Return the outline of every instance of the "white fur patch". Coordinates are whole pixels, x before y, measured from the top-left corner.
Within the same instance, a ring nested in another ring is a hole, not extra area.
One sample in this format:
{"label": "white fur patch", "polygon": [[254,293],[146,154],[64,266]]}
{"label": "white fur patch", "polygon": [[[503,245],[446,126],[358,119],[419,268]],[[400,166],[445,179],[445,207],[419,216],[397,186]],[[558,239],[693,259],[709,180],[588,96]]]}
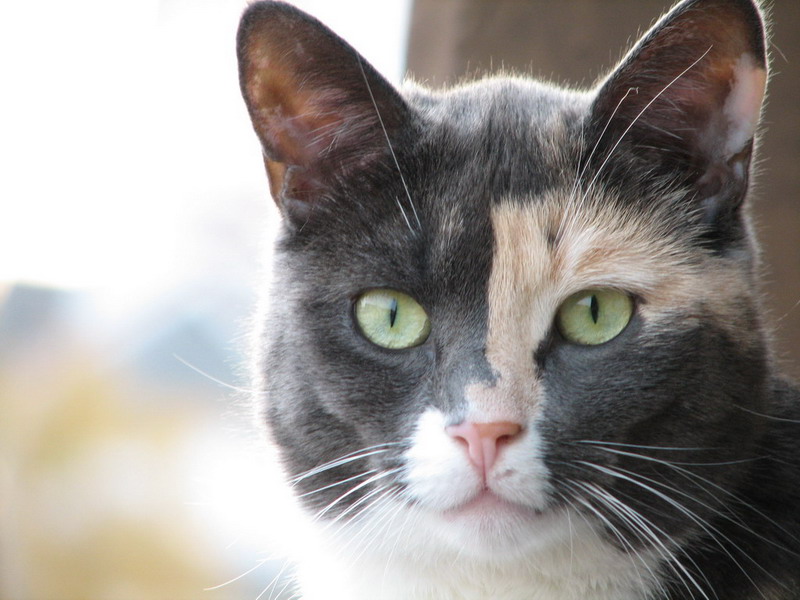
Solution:
{"label": "white fur patch", "polygon": [[442,412],[430,407],[421,415],[412,438],[412,446],[406,454],[408,492],[428,509],[442,511],[454,508],[468,501],[478,493],[482,484],[480,476],[471,466],[461,445],[454,439],[445,433],[446,419]]}
{"label": "white fur patch", "polygon": [[528,428],[524,436],[505,448],[487,482],[490,488],[509,503],[518,502],[530,508],[480,507],[461,513],[458,507],[476,496],[482,489],[482,480],[470,465],[463,447],[445,433],[446,415],[431,408],[419,418],[407,456],[408,494],[415,502],[394,498],[380,498],[355,521],[320,526],[308,546],[299,574],[304,600],[531,600],[643,600],[653,586],[656,557],[645,554],[630,556],[609,545],[583,516],[566,509],[536,513],[532,508],[544,508],[548,473],[542,461],[542,443],[533,426]]}
{"label": "white fur patch", "polygon": [[[434,408],[429,408],[420,418],[413,437],[413,444],[407,455],[409,493],[424,506],[440,510],[454,509],[475,498],[482,490],[484,484],[481,477],[469,462],[464,447],[445,432],[446,416]],[[520,438],[501,449],[496,465],[489,473],[487,483],[492,492],[504,500],[540,511],[546,507],[549,490],[549,473],[543,461],[542,441],[536,430],[532,419]],[[509,417],[494,410],[493,417],[485,421],[501,421]],[[484,421],[471,412],[467,419],[478,423]],[[497,543],[508,547],[509,540],[503,536]]]}
{"label": "white fur patch", "polygon": [[759,118],[766,87],[767,75],[766,71],[757,64],[753,56],[749,54],[743,54],[736,63],[733,70],[733,81],[731,90],[725,102],[723,111],[728,121],[729,127],[723,157],[729,158],[742,151],[746,144],[754,137]]}

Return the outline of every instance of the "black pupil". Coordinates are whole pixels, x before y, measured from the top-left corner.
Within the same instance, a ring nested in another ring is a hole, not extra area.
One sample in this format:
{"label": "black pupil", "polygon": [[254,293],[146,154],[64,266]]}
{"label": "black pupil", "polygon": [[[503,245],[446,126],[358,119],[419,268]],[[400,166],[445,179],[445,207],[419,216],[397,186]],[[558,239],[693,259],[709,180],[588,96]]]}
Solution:
{"label": "black pupil", "polygon": [[592,295],[590,303],[590,312],[592,319],[595,324],[598,322],[599,310],[599,303],[597,299],[596,295]]}
{"label": "black pupil", "polygon": [[395,323],[398,309],[398,305],[397,300],[393,298],[391,301],[389,316],[390,323],[390,327],[393,327]]}

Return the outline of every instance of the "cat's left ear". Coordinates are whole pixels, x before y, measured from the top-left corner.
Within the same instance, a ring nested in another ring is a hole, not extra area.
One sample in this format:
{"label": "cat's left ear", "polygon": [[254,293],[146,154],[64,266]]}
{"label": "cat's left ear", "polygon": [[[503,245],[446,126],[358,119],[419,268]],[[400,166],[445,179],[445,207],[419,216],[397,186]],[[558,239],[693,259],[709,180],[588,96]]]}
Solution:
{"label": "cat's left ear", "polygon": [[638,43],[615,70],[601,85],[593,106],[592,121],[598,146],[592,158],[596,168],[618,149],[627,148],[630,155],[646,164],[645,171],[656,177],[674,177],[691,189],[691,198],[698,203],[691,210],[701,209],[704,222],[722,238],[738,218],[739,208],[747,192],[750,161],[767,79],[767,67],[765,33],[759,10],[752,0],[684,0],[657,23]]}
{"label": "cat's left ear", "polygon": [[253,124],[262,144],[272,195],[285,217],[299,228],[324,211],[326,202],[338,184],[360,180],[390,153],[389,140],[402,130],[408,119],[408,108],[398,92],[349,45],[316,19],[283,2],[262,1],[250,5],[242,17],[237,38],[240,85]]}

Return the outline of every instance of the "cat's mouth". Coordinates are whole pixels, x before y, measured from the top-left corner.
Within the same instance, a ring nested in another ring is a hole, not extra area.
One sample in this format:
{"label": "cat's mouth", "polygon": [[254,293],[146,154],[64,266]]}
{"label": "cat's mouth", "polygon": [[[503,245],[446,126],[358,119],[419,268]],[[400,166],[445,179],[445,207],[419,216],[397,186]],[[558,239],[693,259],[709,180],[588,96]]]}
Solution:
{"label": "cat's mouth", "polygon": [[463,503],[443,511],[442,515],[446,521],[453,521],[465,518],[510,517],[520,517],[528,519],[537,518],[540,514],[539,510],[504,499],[489,488],[485,488],[474,496]]}

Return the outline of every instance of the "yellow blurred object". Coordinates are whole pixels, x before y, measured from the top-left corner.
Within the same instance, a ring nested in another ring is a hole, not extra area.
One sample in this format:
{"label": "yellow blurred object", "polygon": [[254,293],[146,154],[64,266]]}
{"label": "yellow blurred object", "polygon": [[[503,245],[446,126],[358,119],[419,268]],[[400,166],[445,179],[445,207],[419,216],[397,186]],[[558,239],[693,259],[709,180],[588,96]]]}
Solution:
{"label": "yellow blurred object", "polygon": [[0,540],[0,598],[7,600],[130,600],[236,597],[235,585],[211,595],[203,590],[236,576],[214,562],[209,543],[188,507],[188,492],[180,487],[186,476],[181,459],[187,439],[201,414],[186,414],[186,402],[177,402],[162,391],[138,387],[135,398],[117,372],[103,371],[89,354],[75,350],[54,352],[26,348],[0,367]]}

